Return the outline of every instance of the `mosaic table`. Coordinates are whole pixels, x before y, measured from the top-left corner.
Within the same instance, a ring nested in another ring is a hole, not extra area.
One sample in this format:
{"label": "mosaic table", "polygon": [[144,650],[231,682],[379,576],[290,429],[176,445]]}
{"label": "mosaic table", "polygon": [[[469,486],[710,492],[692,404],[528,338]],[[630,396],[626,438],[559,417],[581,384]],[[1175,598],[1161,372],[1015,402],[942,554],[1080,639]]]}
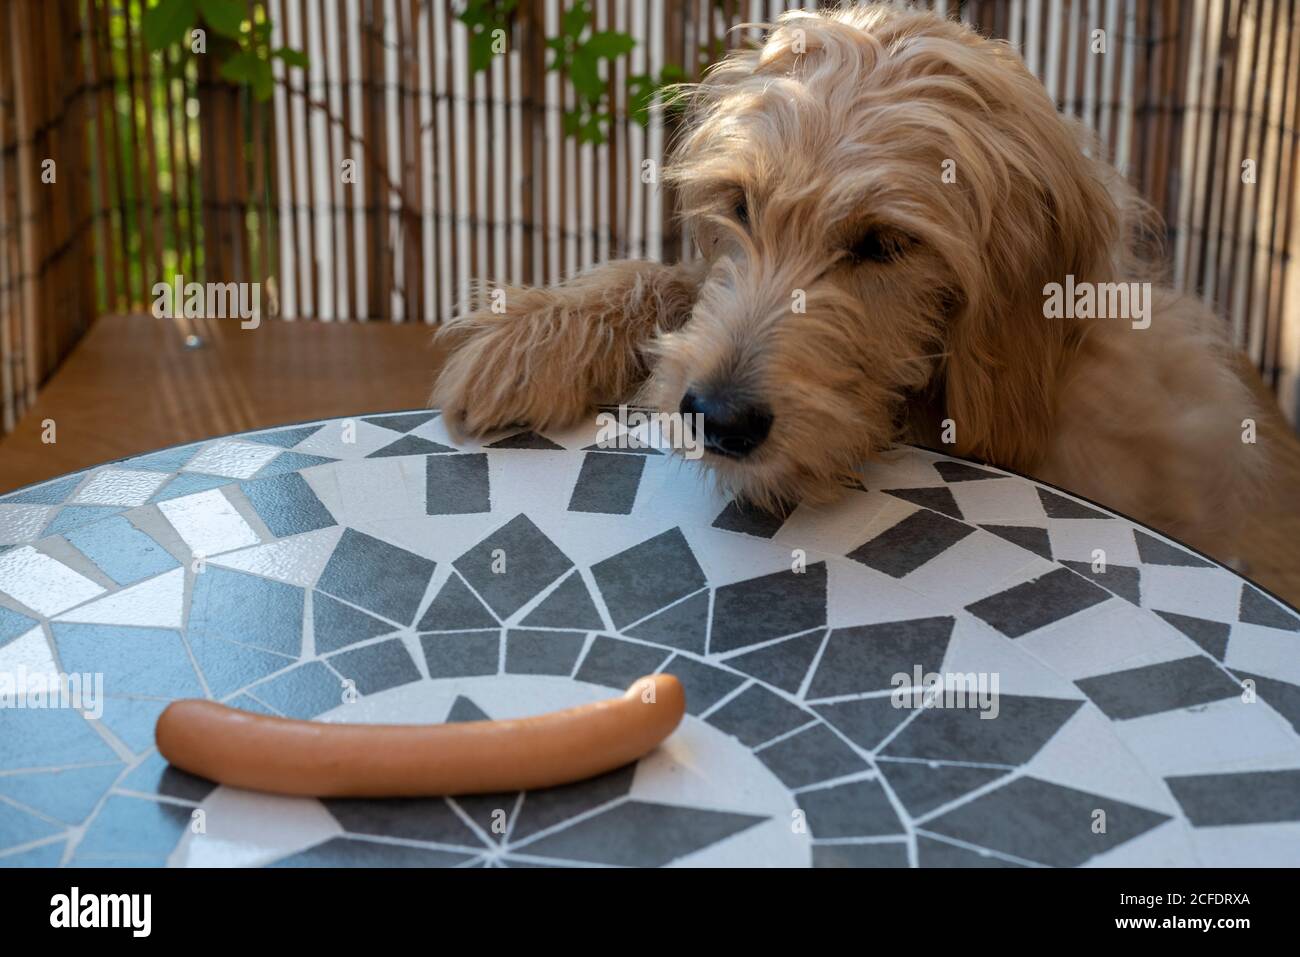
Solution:
{"label": "mosaic table", "polygon": [[[15,692],[0,710],[0,863],[7,865],[346,865],[425,866],[654,865],[870,866],[1297,865],[1300,856],[1300,615],[1227,569],[1119,516],[1018,476],[908,447],[869,467],[832,507],[798,507],[783,521],[747,511],[719,496],[699,465],[658,449],[652,435],[602,451],[595,423],[562,433],[518,432],[457,444],[434,412],[418,410],[280,428],[175,448],[96,468],[0,498],[0,675],[102,674],[103,698],[76,708],[33,708]],[[672,738],[640,763],[577,785],[522,794],[402,801],[287,799],[220,787],[169,768],[152,747],[153,722],[170,699],[203,695],[253,711],[329,721],[439,722],[530,715],[618,694],[634,677],[658,670],[675,673],[687,689],[689,714]],[[997,680],[996,696],[979,699],[901,691],[898,677],[934,675],[951,691],[965,680]]]}

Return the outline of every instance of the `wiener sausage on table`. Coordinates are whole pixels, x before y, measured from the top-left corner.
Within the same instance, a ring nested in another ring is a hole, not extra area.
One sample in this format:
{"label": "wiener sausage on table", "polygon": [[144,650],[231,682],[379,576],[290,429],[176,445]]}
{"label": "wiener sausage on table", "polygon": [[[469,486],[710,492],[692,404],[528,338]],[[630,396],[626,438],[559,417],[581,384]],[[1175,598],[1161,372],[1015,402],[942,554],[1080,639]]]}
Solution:
{"label": "wiener sausage on table", "polygon": [[656,674],[637,679],[622,696],[528,718],[435,725],[332,724],[259,715],[200,699],[178,700],[167,707],[157,721],[156,740],[160,753],[175,767],[226,785],[288,795],[326,797],[407,797],[488,793],[549,787],[585,779],[628,764],[650,752],[677,727],[685,711],[685,696],[679,680],[668,674]]}

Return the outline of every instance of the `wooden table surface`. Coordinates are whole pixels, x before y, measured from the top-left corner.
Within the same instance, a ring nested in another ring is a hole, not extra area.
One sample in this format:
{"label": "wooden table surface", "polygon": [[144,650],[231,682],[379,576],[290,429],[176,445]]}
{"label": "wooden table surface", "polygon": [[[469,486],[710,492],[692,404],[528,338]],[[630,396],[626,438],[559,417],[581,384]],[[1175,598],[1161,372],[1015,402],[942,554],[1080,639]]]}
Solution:
{"label": "wooden table surface", "polygon": [[[146,316],[101,317],[39,394],[38,399],[11,434],[0,440],[0,492],[126,456],[234,432],[327,417],[424,407],[441,360],[428,326],[414,325],[267,321],[248,331],[232,320],[161,320]],[[1226,543],[1213,557],[1234,563],[1246,575],[1294,605],[1300,605],[1300,440],[1289,428],[1256,377],[1250,373],[1268,411],[1259,427],[1259,442],[1270,447],[1277,465],[1269,496],[1254,509],[1235,548]],[[55,443],[41,442],[47,420],[55,422]],[[193,350],[184,344],[188,333],[201,337],[204,345]]]}

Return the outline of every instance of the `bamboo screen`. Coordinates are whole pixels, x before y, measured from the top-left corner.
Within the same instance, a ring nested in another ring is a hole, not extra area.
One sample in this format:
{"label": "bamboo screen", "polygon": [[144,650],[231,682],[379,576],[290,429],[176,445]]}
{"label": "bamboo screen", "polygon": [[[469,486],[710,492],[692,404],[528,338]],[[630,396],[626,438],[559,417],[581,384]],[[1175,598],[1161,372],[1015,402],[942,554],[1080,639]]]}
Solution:
{"label": "bamboo screen", "polygon": [[[438,322],[466,300],[470,280],[548,283],[612,256],[674,258],[692,254],[672,216],[673,196],[642,176],[645,161],[661,163],[673,124],[656,115],[645,129],[629,118],[628,77],[675,64],[694,77],[724,46],[750,42],[758,33],[735,25],[763,21],[799,4],[765,0],[592,0],[592,27],[628,32],[637,46],[605,71],[612,116],[604,145],[580,144],[562,130],[575,93],[565,78],[548,70],[546,44],[571,0],[520,0],[504,53],[477,75],[470,70],[460,3],[447,0],[249,0],[249,14],[270,17],[279,44],[306,52],[307,69],[277,63],[273,96],[265,103],[220,79],[210,57],[147,53],[141,38],[142,0],[0,0],[0,426],[7,429],[96,313],[147,310],[157,281],[261,281],[264,312],[288,319]],[[1108,156],[1164,214],[1172,281],[1215,303],[1294,423],[1300,415],[1300,182],[1300,0],[933,0],[928,5],[1014,43],[1063,109],[1094,127]],[[41,179],[45,159],[56,161],[57,182]],[[346,184],[342,164],[355,163],[355,182]],[[1098,30],[1104,31],[1106,51],[1093,52]]]}

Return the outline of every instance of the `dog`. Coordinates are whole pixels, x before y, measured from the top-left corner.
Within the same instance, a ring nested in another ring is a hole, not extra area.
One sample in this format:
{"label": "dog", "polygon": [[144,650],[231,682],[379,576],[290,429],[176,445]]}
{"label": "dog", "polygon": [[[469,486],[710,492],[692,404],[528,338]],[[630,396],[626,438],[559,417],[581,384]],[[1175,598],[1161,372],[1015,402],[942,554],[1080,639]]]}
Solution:
{"label": "dog", "polygon": [[935,14],[883,4],[782,15],[757,48],[732,51],[683,94],[682,128],[665,171],[699,256],[681,263],[612,261],[551,288],[505,288],[503,309],[480,308],[449,321],[436,335],[449,354],[430,398],[458,434],[479,434],[517,423],[541,429],[571,425],[599,402],[634,399],[664,411],[702,414],[705,460],[727,492],[769,512],[834,499],[863,463],[902,442],[918,443],[1027,474],[1078,493],[1199,547],[1220,547],[1259,488],[1265,456],[1249,436],[1257,411],[1217,319],[1202,303],[1162,286],[1151,250],[1155,216],[1112,167],[1096,159],[1084,128],[1063,116],[1012,48]]}

